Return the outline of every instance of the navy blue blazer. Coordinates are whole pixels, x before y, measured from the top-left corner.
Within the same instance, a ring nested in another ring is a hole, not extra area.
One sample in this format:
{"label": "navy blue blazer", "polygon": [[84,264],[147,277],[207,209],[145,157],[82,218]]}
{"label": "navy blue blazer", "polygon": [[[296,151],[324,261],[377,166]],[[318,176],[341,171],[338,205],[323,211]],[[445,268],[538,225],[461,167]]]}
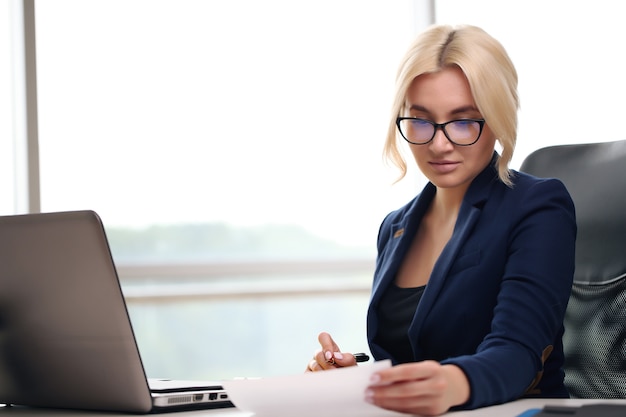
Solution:
{"label": "navy blue blazer", "polygon": [[[469,402],[458,408],[473,408],[506,402],[524,396],[567,397],[562,368],[564,357],[562,344],[563,320],[573,281],[576,228],[574,205],[564,185],[557,179],[541,179],[513,171],[513,187],[508,187],[498,179],[494,161],[475,178],[465,195],[452,236],[436,263],[408,331],[416,360],[434,360],[459,366],[466,374],[472,390]],[[392,283],[423,217],[436,192],[435,186],[430,182],[416,198],[384,219],[379,231],[377,260],[367,321],[368,340],[371,352],[377,360],[388,359],[398,363],[390,354],[374,342],[378,329],[377,306],[385,289]]]}

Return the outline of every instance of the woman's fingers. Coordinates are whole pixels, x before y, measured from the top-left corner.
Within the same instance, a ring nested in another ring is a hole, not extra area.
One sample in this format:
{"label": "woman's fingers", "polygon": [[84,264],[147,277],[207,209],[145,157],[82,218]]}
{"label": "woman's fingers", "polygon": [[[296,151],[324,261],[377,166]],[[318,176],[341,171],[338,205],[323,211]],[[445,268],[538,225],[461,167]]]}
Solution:
{"label": "woman's fingers", "polygon": [[353,355],[349,353],[342,353],[338,346],[327,332],[323,332],[318,335],[318,342],[320,343],[321,349],[315,352],[313,359],[307,366],[306,371],[313,372],[317,371],[333,369],[341,367],[352,366],[356,365],[356,361]]}
{"label": "woman's fingers", "polygon": [[400,365],[379,371],[372,375],[372,381],[365,394],[366,401],[384,408],[402,412],[423,415],[436,415],[445,412],[452,406],[464,403],[469,397],[469,382],[461,369],[454,365],[442,365],[434,361],[425,361]]}
{"label": "woman's fingers", "polygon": [[325,332],[321,332],[318,336],[318,342],[320,343],[322,351],[324,352],[324,359],[330,363],[333,363],[335,358],[335,353],[340,351],[338,346],[331,337],[329,333]]}

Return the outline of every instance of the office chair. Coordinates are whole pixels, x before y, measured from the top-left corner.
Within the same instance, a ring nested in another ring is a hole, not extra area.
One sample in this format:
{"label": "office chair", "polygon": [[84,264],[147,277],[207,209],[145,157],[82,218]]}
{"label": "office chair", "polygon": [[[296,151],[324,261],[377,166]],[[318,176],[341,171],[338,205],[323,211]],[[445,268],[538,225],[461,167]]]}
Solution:
{"label": "office chair", "polygon": [[626,398],[626,140],[588,144],[553,146],[537,150],[525,159],[520,170],[539,177],[551,177],[560,179],[567,186],[575,205],[578,229],[576,247],[574,283],[564,322],[565,384],[573,398]]}

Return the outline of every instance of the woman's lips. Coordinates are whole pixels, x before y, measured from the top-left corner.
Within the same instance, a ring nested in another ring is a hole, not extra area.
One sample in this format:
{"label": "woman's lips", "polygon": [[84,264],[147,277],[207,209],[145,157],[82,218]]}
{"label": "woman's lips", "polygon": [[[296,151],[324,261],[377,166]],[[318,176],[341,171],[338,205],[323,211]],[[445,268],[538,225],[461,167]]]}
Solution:
{"label": "woman's lips", "polygon": [[433,170],[439,173],[443,174],[451,172],[456,169],[459,164],[458,162],[450,161],[432,161],[429,163]]}

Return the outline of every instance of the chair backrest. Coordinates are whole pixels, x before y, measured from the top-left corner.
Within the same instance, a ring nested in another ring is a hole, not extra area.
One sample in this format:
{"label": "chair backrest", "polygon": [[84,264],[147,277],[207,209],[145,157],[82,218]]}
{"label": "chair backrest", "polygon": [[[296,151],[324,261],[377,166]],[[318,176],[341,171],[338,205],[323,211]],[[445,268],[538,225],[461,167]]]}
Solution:
{"label": "chair backrest", "polygon": [[558,178],[567,186],[575,205],[578,229],[576,245],[576,266],[572,291],[565,318],[564,348],[565,352],[565,383],[573,398],[626,398],[626,140],[614,142],[553,146],[537,150],[526,158],[520,170],[536,176]]}

